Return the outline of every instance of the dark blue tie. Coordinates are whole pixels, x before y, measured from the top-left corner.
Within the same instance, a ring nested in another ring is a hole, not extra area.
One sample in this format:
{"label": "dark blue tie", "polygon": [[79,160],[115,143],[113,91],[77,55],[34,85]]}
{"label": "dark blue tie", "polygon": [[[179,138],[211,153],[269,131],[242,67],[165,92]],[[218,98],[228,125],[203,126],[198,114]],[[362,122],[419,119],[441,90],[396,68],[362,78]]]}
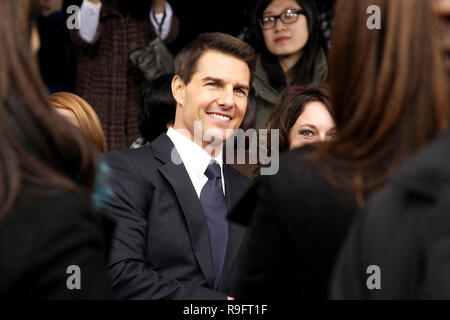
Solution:
{"label": "dark blue tie", "polygon": [[226,216],[227,212],[227,208],[225,198],[223,193],[221,171],[220,165],[215,161],[211,161],[206,170],[205,174],[209,179],[202,189],[200,196],[200,200],[207,223],[209,232],[216,277],[214,284],[214,288],[216,289],[221,275],[226,253],[228,238],[228,224]]}

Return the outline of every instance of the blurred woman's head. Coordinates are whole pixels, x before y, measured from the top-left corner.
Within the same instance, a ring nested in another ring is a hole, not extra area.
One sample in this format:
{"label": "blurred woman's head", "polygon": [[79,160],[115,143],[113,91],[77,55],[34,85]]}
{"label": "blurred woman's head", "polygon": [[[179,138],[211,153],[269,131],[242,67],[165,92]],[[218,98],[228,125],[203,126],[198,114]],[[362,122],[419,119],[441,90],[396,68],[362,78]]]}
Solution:
{"label": "blurred woman's head", "polygon": [[98,152],[102,153],[106,151],[106,141],[102,127],[97,115],[91,106],[82,98],[74,94],[66,92],[60,92],[50,95],[50,102],[63,117],[75,126],[80,128],[85,135],[92,141],[97,148]]}
{"label": "blurred woman's head", "polygon": [[306,87],[302,87],[296,86],[285,89],[281,94],[267,125],[269,132],[274,129],[279,129],[279,146],[280,152],[282,152],[303,146],[303,145],[322,141],[327,141],[334,138],[336,134],[335,124],[333,118],[333,111],[330,104],[327,90],[325,86],[321,85],[311,85]]}
{"label": "blurred woman's head", "polygon": [[[285,85],[288,84],[304,84],[312,82],[315,62],[320,50],[321,42],[321,35],[319,22],[315,8],[310,0],[260,0],[255,6],[250,22],[251,24],[249,41],[256,51],[261,53],[263,61],[268,72],[277,76],[277,71],[272,69],[278,69],[284,71],[280,74],[284,79],[274,79],[275,82],[280,82]],[[280,87],[276,83],[273,87]],[[287,68],[285,71],[280,68]]]}
{"label": "blurred woman's head", "polygon": [[[0,182],[0,218],[9,211],[14,204],[23,186],[42,186],[56,187],[89,194],[92,189],[94,174],[93,150],[87,146],[85,137],[75,128],[69,128],[60,120],[60,116],[51,108],[31,46],[32,35],[39,12],[39,0],[1,0],[0,5],[0,55]],[[44,190],[38,187],[37,190]]]}
{"label": "blurred woman's head", "polygon": [[[382,185],[397,167],[411,154],[432,138],[446,129],[450,118],[447,80],[440,48],[438,21],[431,10],[431,0],[339,0],[335,9],[335,17],[330,58],[330,73],[329,80],[331,101],[335,112],[336,127],[339,133],[336,139],[326,149],[329,159],[339,159],[338,163],[347,170],[338,170],[343,174],[336,177],[340,185],[350,186],[360,190],[370,191]],[[377,5],[380,9],[381,29],[372,30],[366,27],[368,17],[367,8],[372,5]]]}

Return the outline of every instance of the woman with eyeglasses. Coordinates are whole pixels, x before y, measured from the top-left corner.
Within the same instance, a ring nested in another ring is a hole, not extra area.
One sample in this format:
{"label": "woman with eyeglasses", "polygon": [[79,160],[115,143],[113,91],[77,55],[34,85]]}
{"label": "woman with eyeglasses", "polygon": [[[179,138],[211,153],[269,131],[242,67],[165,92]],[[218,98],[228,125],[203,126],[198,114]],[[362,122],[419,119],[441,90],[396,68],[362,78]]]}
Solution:
{"label": "woman with eyeglasses", "polygon": [[250,20],[251,25],[249,39],[250,44],[254,47],[258,54],[255,78],[253,85],[256,103],[256,128],[261,129],[265,128],[270,115],[279,97],[280,92],[286,87],[292,85],[305,85],[315,82],[320,82],[326,79],[328,70],[325,52],[322,45],[319,21],[313,4],[308,0],[259,0]]}

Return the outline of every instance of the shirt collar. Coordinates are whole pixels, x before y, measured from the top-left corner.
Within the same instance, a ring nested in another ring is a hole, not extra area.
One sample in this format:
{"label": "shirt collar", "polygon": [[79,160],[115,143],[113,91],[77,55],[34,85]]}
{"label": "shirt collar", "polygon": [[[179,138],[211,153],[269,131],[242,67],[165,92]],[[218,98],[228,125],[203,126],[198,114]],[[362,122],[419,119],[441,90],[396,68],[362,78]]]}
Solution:
{"label": "shirt collar", "polygon": [[[187,137],[181,133],[174,129],[170,127],[167,132],[167,134],[172,141],[185,166],[193,170],[198,177],[201,178],[203,177],[208,166],[213,159],[204,149]],[[214,158],[218,163],[221,167],[222,175],[223,177],[223,165],[222,150],[218,156]]]}

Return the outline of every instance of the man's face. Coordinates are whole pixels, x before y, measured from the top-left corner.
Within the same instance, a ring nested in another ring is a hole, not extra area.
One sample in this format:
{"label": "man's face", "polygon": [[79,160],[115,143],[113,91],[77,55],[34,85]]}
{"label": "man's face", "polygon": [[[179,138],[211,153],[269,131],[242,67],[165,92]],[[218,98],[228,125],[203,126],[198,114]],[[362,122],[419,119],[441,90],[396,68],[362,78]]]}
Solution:
{"label": "man's face", "polygon": [[444,23],[442,38],[443,40],[443,46],[445,58],[445,62],[447,70],[450,75],[450,0],[434,0],[434,7],[435,11]]}
{"label": "man's face", "polygon": [[[213,50],[207,50],[200,58],[189,83],[185,84],[181,78],[176,75],[172,83],[172,89],[177,105],[177,110],[174,128],[187,130],[194,138],[194,122],[201,121],[202,127],[202,136],[206,133],[219,138],[223,143],[231,134],[229,129],[236,130],[240,126],[246,111],[250,82],[250,71],[247,64],[243,61],[230,55]],[[209,143],[202,140],[203,149]]]}

